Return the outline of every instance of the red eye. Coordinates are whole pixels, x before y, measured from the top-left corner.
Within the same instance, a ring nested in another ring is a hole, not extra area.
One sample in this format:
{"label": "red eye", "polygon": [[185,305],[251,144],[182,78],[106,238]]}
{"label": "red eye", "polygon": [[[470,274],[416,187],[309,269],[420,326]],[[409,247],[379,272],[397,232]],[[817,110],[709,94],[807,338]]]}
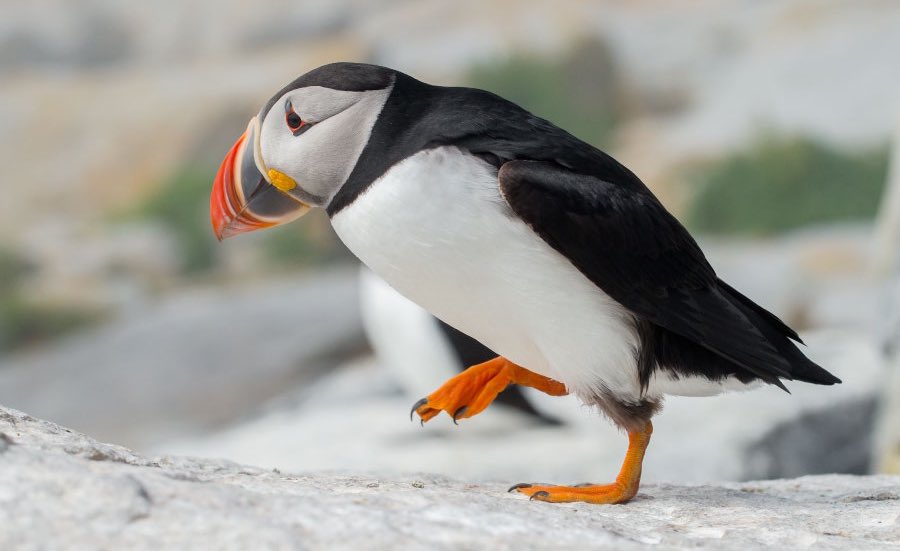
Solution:
{"label": "red eye", "polygon": [[285,117],[286,123],[288,127],[294,135],[298,135],[307,125],[307,122],[302,120],[300,116],[295,112],[290,101],[285,104],[285,110],[286,112]]}

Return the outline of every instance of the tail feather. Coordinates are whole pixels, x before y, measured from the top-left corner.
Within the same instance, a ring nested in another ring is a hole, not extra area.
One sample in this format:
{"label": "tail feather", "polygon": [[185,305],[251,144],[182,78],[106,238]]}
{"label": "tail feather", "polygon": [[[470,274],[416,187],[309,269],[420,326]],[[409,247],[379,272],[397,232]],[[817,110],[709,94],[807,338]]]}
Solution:
{"label": "tail feather", "polygon": [[805,356],[802,351],[790,340],[803,343],[797,333],[777,317],[742,294],[720,279],[719,287],[730,300],[756,327],[790,365],[790,378],[800,381],[824,385],[841,384],[841,380]]}
{"label": "tail feather", "polygon": [[775,315],[763,308],[719,278],[718,283],[720,288],[725,291],[727,296],[732,299],[747,307],[772,325],[780,332],[789,338],[799,343],[803,344],[802,340],[796,332]]}

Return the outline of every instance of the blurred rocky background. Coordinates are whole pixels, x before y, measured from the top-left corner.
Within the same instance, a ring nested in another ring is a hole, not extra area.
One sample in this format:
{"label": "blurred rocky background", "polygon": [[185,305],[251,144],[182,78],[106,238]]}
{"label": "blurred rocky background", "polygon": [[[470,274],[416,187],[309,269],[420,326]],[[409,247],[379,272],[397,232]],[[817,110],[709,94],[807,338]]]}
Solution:
{"label": "blurred rocky background", "polygon": [[207,203],[213,174],[224,153],[269,96],[292,78],[323,63],[349,59],[387,65],[434,83],[477,86],[497,91],[606,150],[631,167],[698,236],[720,274],[793,325],[809,340],[809,353],[846,381],[835,389],[790,384],[792,397],[773,388],[709,399],[670,399],[648,458],[647,480],[735,480],[819,473],[900,470],[897,249],[900,242],[900,172],[895,163],[888,191],[890,153],[900,121],[900,4],[892,0],[510,1],[364,0],[223,2],[0,1],[0,182],[0,403],[142,451],[215,456],[286,469],[422,470],[462,477],[571,481],[609,477],[625,444],[603,420],[562,399],[557,406],[562,425],[551,427],[499,407],[457,429],[442,419],[421,430],[405,417],[416,396],[383,358],[375,359],[364,336],[357,298],[357,266],[318,213],[287,226],[217,244],[208,225]]}

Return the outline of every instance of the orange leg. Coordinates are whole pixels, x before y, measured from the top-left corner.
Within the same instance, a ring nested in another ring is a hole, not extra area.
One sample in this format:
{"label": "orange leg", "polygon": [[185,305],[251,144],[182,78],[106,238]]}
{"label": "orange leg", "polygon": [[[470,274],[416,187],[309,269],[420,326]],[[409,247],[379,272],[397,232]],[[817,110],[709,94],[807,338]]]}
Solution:
{"label": "orange leg", "polygon": [[530,371],[499,356],[491,360],[471,367],[446,382],[437,390],[414,405],[410,415],[419,414],[422,424],[444,411],[453,418],[454,422],[460,419],[471,417],[481,412],[511,383],[532,387],[554,396],[562,396],[569,393],[562,383]]}
{"label": "orange leg", "polygon": [[598,504],[614,504],[625,503],[636,495],[639,487],[642,467],[642,461],[652,433],[652,423],[648,420],[644,428],[629,433],[629,445],[627,453],[619,474],[614,483],[606,485],[587,485],[571,487],[562,486],[527,484],[518,484],[512,487],[509,491],[516,491],[529,495],[530,499],[548,502],[572,502],[577,501]]}

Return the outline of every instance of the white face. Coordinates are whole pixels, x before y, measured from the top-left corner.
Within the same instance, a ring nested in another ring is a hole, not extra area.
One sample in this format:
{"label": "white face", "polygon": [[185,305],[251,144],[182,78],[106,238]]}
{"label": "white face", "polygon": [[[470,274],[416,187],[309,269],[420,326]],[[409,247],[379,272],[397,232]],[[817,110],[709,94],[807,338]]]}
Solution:
{"label": "white face", "polygon": [[[326,206],[348,178],[368,141],[375,122],[392,90],[392,86],[379,90],[358,92],[342,91],[316,86],[311,86],[292,90],[278,98],[268,112],[260,115],[262,121],[259,144],[262,163],[266,169],[274,169],[290,177],[297,185],[287,193],[303,202],[315,206]],[[293,110],[298,117],[287,118],[286,107]],[[295,131],[300,120],[307,125],[299,132]]]}

